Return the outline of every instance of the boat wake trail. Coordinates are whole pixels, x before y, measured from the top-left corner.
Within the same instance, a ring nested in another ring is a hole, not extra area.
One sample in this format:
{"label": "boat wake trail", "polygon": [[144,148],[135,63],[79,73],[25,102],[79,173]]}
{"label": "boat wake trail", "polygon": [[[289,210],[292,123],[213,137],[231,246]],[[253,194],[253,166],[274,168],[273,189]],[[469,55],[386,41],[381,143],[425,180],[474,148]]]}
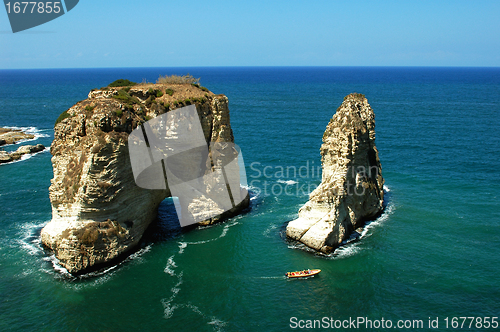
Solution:
{"label": "boat wake trail", "polygon": [[[207,315],[200,310],[197,306],[191,303],[176,303],[175,301],[181,290],[181,286],[184,281],[184,270],[178,271],[179,268],[175,260],[176,255],[182,255],[187,247],[190,245],[196,245],[208,243],[218,240],[226,236],[230,228],[239,224],[238,217],[235,217],[236,220],[231,221],[223,226],[221,234],[214,238],[202,241],[188,242],[179,241],[178,244],[179,251],[168,258],[164,270],[165,273],[172,277],[177,279],[175,285],[170,289],[171,295],[167,298],[163,298],[161,302],[164,309],[164,318],[168,319],[172,318],[176,310],[181,309],[188,309],[202,317],[206,322],[206,324],[212,326],[214,331],[223,331],[223,327],[228,324],[214,316]],[[220,225],[201,227],[202,228],[219,227]]]}
{"label": "boat wake trail", "polygon": [[[182,253],[187,246],[188,245],[192,245],[203,244],[216,241],[226,236],[229,229],[230,228],[240,223],[236,221],[234,221],[225,225],[224,226],[221,234],[219,237],[201,241],[191,242],[179,242],[179,246],[180,250],[179,253]],[[209,227],[213,227],[211,226],[206,226]]]}
{"label": "boat wake trail", "polygon": [[177,279],[176,284],[170,289],[171,293],[170,297],[168,298],[161,299],[161,302],[164,309],[164,318],[169,319],[173,317],[175,310],[183,308],[188,309],[197,314],[207,321],[206,325],[210,325],[213,327],[213,331],[223,331],[222,327],[223,328],[227,323],[221,320],[214,316],[210,316],[205,314],[196,306],[191,303],[174,303],[174,301],[178,295],[181,290],[181,286],[183,283],[184,272],[182,271],[178,272],[174,269],[178,268],[174,260],[175,254],[168,258],[167,264],[165,267],[164,272]]}

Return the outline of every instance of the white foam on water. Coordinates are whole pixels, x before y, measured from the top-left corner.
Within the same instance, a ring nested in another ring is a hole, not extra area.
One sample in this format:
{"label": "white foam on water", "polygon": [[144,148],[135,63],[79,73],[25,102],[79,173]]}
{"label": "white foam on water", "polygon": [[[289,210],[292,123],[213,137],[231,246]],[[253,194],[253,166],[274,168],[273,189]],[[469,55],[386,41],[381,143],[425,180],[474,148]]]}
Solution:
{"label": "white foam on water", "polygon": [[270,225],[266,230],[263,230],[265,231],[261,234],[266,237],[271,237],[271,232],[272,232],[278,228],[278,226],[279,225],[274,224]]}
{"label": "white foam on water", "polygon": [[173,315],[174,311],[179,307],[176,305],[171,305],[170,300],[168,301],[164,299],[161,300],[161,301],[164,308],[164,318],[166,319],[170,319]]}
{"label": "white foam on water", "polygon": [[172,288],[171,290],[173,294],[174,295],[176,296],[179,292],[181,289],[176,287]]}
{"label": "white foam on water", "polygon": [[187,243],[185,242],[178,242],[179,244],[179,252],[177,253],[181,254],[183,253],[185,248],[187,247]]}
{"label": "white foam on water", "polygon": [[293,180],[284,180],[280,179],[276,182],[288,185],[291,185],[298,184],[298,182]]}
{"label": "white foam on water", "polygon": [[308,279],[313,278],[316,276],[314,275],[310,276],[309,276],[297,278],[289,278],[285,277],[286,280],[290,282],[290,281],[295,282],[303,280],[307,280]]}
{"label": "white foam on water", "polygon": [[[237,225],[240,222],[234,221],[232,222],[224,225],[221,235],[216,238],[205,240],[193,242],[185,242],[185,243],[190,245],[203,244],[219,240],[221,238],[225,237],[230,227]],[[203,229],[220,226],[218,225],[208,225],[210,226],[205,226],[199,227],[199,229]]]}
{"label": "white foam on water", "polygon": [[253,201],[258,199],[260,195],[260,189],[257,188],[257,187],[245,185],[242,185],[241,188],[246,189],[250,195],[250,201]]}
{"label": "white foam on water", "polygon": [[194,312],[204,317],[206,316],[200,311],[200,309],[198,307],[190,303],[183,305],[184,306],[187,308],[191,309]]}
{"label": "white foam on water", "polygon": [[[374,230],[385,223],[395,211],[395,205],[391,202],[389,202],[381,216],[373,221],[366,223],[359,237],[353,237],[352,235],[345,245],[343,245],[336,249],[334,253],[330,255],[332,258],[341,259],[353,256],[363,250],[362,243],[355,240],[366,238],[372,235]],[[384,192],[390,192],[390,188],[384,185]]]}
{"label": "white foam on water", "polygon": [[176,285],[175,284],[175,288],[179,288],[183,283],[183,271],[181,271],[178,275],[178,281]]}
{"label": "white foam on water", "polygon": [[130,255],[120,262],[114,265],[108,267],[104,269],[87,273],[82,275],[77,278],[71,275],[72,278],[79,279],[94,278],[98,277],[95,283],[100,284],[108,280],[112,274],[113,271],[123,264],[132,262],[135,263],[143,263],[143,255],[151,250],[152,246],[153,245],[149,245],[143,248],[142,248]]}
{"label": "white foam on water", "polygon": [[371,236],[372,233],[370,231],[386,222],[389,218],[394,212],[395,211],[395,207],[393,203],[389,203],[380,217],[371,222],[367,223],[364,227],[360,237],[360,239]]}
{"label": "white foam on water", "polygon": [[52,265],[54,270],[59,273],[66,276],[70,277],[71,275],[68,271],[67,269],[60,265],[59,261],[56,257],[54,253],[53,255],[46,257],[43,258],[43,260],[50,262]]}
{"label": "white foam on water", "polygon": [[21,247],[27,251],[29,255],[33,256],[37,255],[41,253],[41,248],[42,248],[41,244],[41,240],[40,238],[36,238],[28,242],[22,241],[21,243]]}
{"label": "white foam on water", "polygon": [[47,222],[43,222],[39,223],[33,222],[35,223],[30,223],[24,224],[20,226],[21,230],[20,238],[17,242],[28,254],[32,256],[41,254],[43,252],[41,242],[41,238],[36,235],[37,230],[43,228]]}
{"label": "white foam on water", "polygon": [[173,258],[174,258],[174,255],[172,255],[172,256],[168,258],[167,264],[164,269],[164,272],[172,276],[176,276],[174,269],[178,267],[177,266]]}
{"label": "white foam on water", "polygon": [[143,255],[148,252],[151,251],[152,247],[152,244],[150,244],[145,247],[130,255],[127,259],[131,260],[139,258],[142,258]]}
{"label": "white foam on water", "polygon": [[[173,287],[171,289],[172,294],[168,300],[166,299],[162,299],[161,301],[164,308],[164,318],[167,319],[171,318],[173,315],[174,311],[182,305],[172,305],[173,301],[180,291],[181,290],[180,286],[182,285],[183,281],[183,272],[180,272],[178,276],[177,275],[178,280],[177,284]],[[169,259],[169,263],[175,265],[175,262],[173,262],[173,257],[175,256],[171,256]],[[172,273],[166,272],[173,276],[175,276],[175,271],[173,275]]]}
{"label": "white foam on water", "polygon": [[353,256],[357,254],[363,250],[363,248],[359,246],[360,242],[355,242],[357,243],[350,243],[346,245],[340,247],[335,250],[335,252],[329,255],[324,255],[327,257],[331,259],[342,259],[347,258]]}
{"label": "white foam on water", "polygon": [[177,294],[176,292],[171,298],[167,300],[163,299],[161,301],[164,308],[164,319],[170,319],[173,315],[175,311],[180,308],[184,308],[189,309],[193,312],[197,314],[207,321],[207,325],[213,325],[214,331],[222,331],[222,327],[226,326],[228,322],[225,322],[213,316],[208,316],[201,311],[198,306],[191,304],[193,303],[181,304],[171,304]]}
{"label": "white foam on water", "polygon": [[42,138],[51,137],[47,134],[43,134],[42,132],[49,131],[52,129],[39,129],[35,127],[16,127],[6,126],[2,128],[16,130],[20,130],[25,133],[28,134],[34,135],[34,139],[27,139],[21,140],[15,143],[17,145],[25,142],[34,141],[40,138]]}
{"label": "white foam on water", "polygon": [[[128,262],[143,262],[142,256],[151,250],[152,245],[147,246],[130,255],[122,261],[116,264],[100,270],[87,273],[76,277],[67,271],[68,270],[62,266],[54,254],[46,256],[41,243],[41,239],[38,235],[36,239],[32,240],[33,246],[29,246],[29,243],[25,242],[24,248],[29,249],[31,253],[38,255],[43,255],[41,260],[52,264],[52,269],[47,269],[42,265],[39,270],[51,275],[52,275],[56,278],[62,278],[71,280],[86,279],[95,279],[94,284],[101,284],[110,279],[112,271],[117,269],[120,266]],[[83,285],[74,285],[73,287],[81,288]],[[34,229],[38,228],[44,224],[34,226]]]}
{"label": "white foam on water", "polygon": [[[352,234],[350,238],[346,241],[332,253],[327,255],[318,252],[310,248],[299,242],[287,245],[289,249],[299,249],[315,253],[316,255],[325,257],[329,259],[342,259],[350,257],[357,254],[363,250],[362,242],[357,241],[370,236],[373,234],[373,230],[382,225],[389,219],[396,209],[394,203],[389,202],[384,211],[378,218],[370,222],[366,223],[362,230],[361,234]],[[390,188],[384,185],[384,192],[391,192]]]}
{"label": "white foam on water", "polygon": [[[68,272],[68,270],[61,265],[55,254],[47,255],[43,247],[39,231],[46,225],[48,221],[43,222],[37,222],[27,223],[19,226],[20,235],[18,236],[19,240],[13,241],[16,248],[20,248],[26,252],[29,256],[36,256],[37,260],[42,264],[34,270],[46,273],[57,279],[74,280],[85,279],[89,278],[94,279],[92,283],[85,284],[67,284],[66,286],[73,288],[91,287],[94,285],[101,284],[110,279],[113,274],[111,272],[123,264],[130,262],[143,262],[143,255],[152,249],[152,245],[147,246],[130,255],[125,259],[117,264],[104,269],[87,273],[76,277]],[[34,273],[33,265],[23,271],[23,275]],[[51,268],[47,267],[50,263]]]}
{"label": "white foam on water", "polygon": [[221,234],[217,239],[219,239],[226,236],[229,229],[231,227],[238,224],[238,222],[236,222],[229,224],[225,225]]}
{"label": "white foam on water", "polygon": [[[177,277],[177,283],[170,289],[171,293],[170,297],[161,299],[161,301],[163,308],[163,313],[164,319],[168,319],[172,318],[175,311],[180,308],[185,308],[189,309],[194,312],[206,319],[208,325],[214,325],[215,331],[220,331],[220,328],[226,325],[227,323],[215,317],[208,317],[196,306],[191,303],[181,304],[173,303],[177,296],[181,290],[181,286],[183,283],[183,271],[177,274],[174,270],[177,266],[174,260],[175,255],[172,255],[168,260],[167,265],[164,271],[169,275]],[[184,243],[185,242],[181,242],[181,246],[185,248]]]}
{"label": "white foam on water", "polygon": [[227,322],[225,322],[214,317],[213,317],[211,321],[206,324],[210,325],[214,325],[218,327],[223,327],[227,325]]}
{"label": "white foam on water", "polygon": [[317,251],[309,247],[304,244],[299,242],[294,242],[296,243],[289,243],[288,246],[289,249],[298,249],[302,250],[315,254],[317,253]]}
{"label": "white foam on water", "polygon": [[5,163],[0,164],[1,165],[5,165],[12,164],[24,161],[29,159],[36,155],[47,152],[50,152],[50,147],[46,147],[44,150],[31,154],[26,154],[22,155],[20,159]]}

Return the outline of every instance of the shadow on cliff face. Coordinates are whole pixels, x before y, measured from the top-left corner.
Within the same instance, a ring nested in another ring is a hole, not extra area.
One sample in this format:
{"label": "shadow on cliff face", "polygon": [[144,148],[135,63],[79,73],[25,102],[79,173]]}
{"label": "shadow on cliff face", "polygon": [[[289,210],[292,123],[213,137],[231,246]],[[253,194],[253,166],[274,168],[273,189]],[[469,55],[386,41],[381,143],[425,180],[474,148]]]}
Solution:
{"label": "shadow on cliff face", "polygon": [[158,216],[148,227],[141,240],[139,247],[142,247],[149,244],[166,241],[177,237],[196,227],[196,225],[182,228],[180,225],[176,211],[174,202],[172,198],[168,198],[162,201],[158,209]]}
{"label": "shadow on cliff face", "polygon": [[[203,225],[195,224],[181,227],[175,207],[174,199],[170,197],[162,201],[158,209],[158,213],[157,217],[149,226],[145,232],[139,244],[138,248],[143,248],[148,245],[171,240],[191,231],[202,228],[211,227],[216,227],[231,219],[235,215],[228,214],[222,217],[218,222],[211,225]],[[249,191],[250,199],[249,206],[238,212],[237,215],[243,215],[251,211],[252,207],[251,197],[256,195],[251,191]]]}

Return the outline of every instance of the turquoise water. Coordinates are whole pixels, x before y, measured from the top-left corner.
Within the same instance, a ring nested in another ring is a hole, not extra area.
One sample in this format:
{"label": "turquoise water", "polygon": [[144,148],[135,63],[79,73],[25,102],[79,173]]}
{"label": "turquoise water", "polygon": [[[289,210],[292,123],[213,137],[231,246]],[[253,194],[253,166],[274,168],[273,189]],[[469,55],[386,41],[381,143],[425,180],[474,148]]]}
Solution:
{"label": "turquoise water", "polygon": [[[213,92],[226,94],[230,100],[231,121],[236,141],[243,151],[252,198],[250,211],[219,225],[186,231],[179,228],[172,201],[167,199],[161,206],[158,222],[150,228],[137,253],[106,271],[76,279],[63,273],[39,244],[40,229],[52,218],[48,190],[52,176],[50,153],[44,152],[19,162],[0,166],[0,330],[36,331],[290,331],[290,317],[306,320],[326,317],[343,320],[360,316],[373,320],[422,320],[427,331],[429,317],[439,317],[440,331],[445,329],[444,318],[457,316],[500,317],[498,275],[500,271],[500,157],[500,69],[492,68],[140,68],[122,69],[0,71],[0,126],[28,128],[39,136],[35,142],[50,146],[53,124],[59,114],[86,96],[92,88],[104,86],[118,78],[155,81],[158,75],[191,73]],[[375,111],[377,140],[387,191],[387,208],[383,215],[367,227],[361,239],[347,245],[330,256],[317,255],[285,240],[283,234],[286,222],[296,217],[310,190],[321,181],[319,148],[324,129],[345,95],[352,92],[364,93]],[[322,274],[306,280],[286,280],[283,272],[306,268],[322,268]]]}

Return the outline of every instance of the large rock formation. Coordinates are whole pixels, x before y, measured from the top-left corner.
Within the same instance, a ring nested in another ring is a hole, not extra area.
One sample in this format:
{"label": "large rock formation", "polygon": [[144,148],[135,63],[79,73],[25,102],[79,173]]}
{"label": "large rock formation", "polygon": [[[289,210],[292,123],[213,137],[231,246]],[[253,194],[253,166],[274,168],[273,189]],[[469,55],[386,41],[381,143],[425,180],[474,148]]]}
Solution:
{"label": "large rock formation", "polygon": [[[230,124],[227,96],[215,95],[204,88],[189,84],[142,84],[129,88],[107,88],[90,91],[88,99],[78,103],[63,113],[56,122],[54,139],[51,148],[54,177],[49,188],[52,207],[52,219],[43,229],[41,235],[43,244],[53,250],[60,263],[71,273],[79,273],[108,262],[127,252],[137,245],[148,225],[155,219],[160,202],[170,195],[170,190],[148,190],[138,187],[134,180],[129,156],[128,141],[129,134],[142,123],[171,110],[192,104],[196,105],[206,142],[233,142],[234,138]],[[203,222],[212,223],[224,217],[233,215],[248,205],[248,196],[241,204],[219,216]]]}
{"label": "large rock formation", "polygon": [[375,117],[372,109],[364,95],[358,94],[350,94],[344,98],[344,101],[330,121],[323,136],[323,143],[321,147],[322,163],[322,182],[310,195],[309,200],[299,211],[299,217],[288,224],[286,231],[287,236],[303,243],[312,248],[329,254],[344,241],[348,239],[354,230],[364,225],[366,221],[379,215],[383,209],[383,186],[384,182],[381,171],[381,166],[375,142]]}

